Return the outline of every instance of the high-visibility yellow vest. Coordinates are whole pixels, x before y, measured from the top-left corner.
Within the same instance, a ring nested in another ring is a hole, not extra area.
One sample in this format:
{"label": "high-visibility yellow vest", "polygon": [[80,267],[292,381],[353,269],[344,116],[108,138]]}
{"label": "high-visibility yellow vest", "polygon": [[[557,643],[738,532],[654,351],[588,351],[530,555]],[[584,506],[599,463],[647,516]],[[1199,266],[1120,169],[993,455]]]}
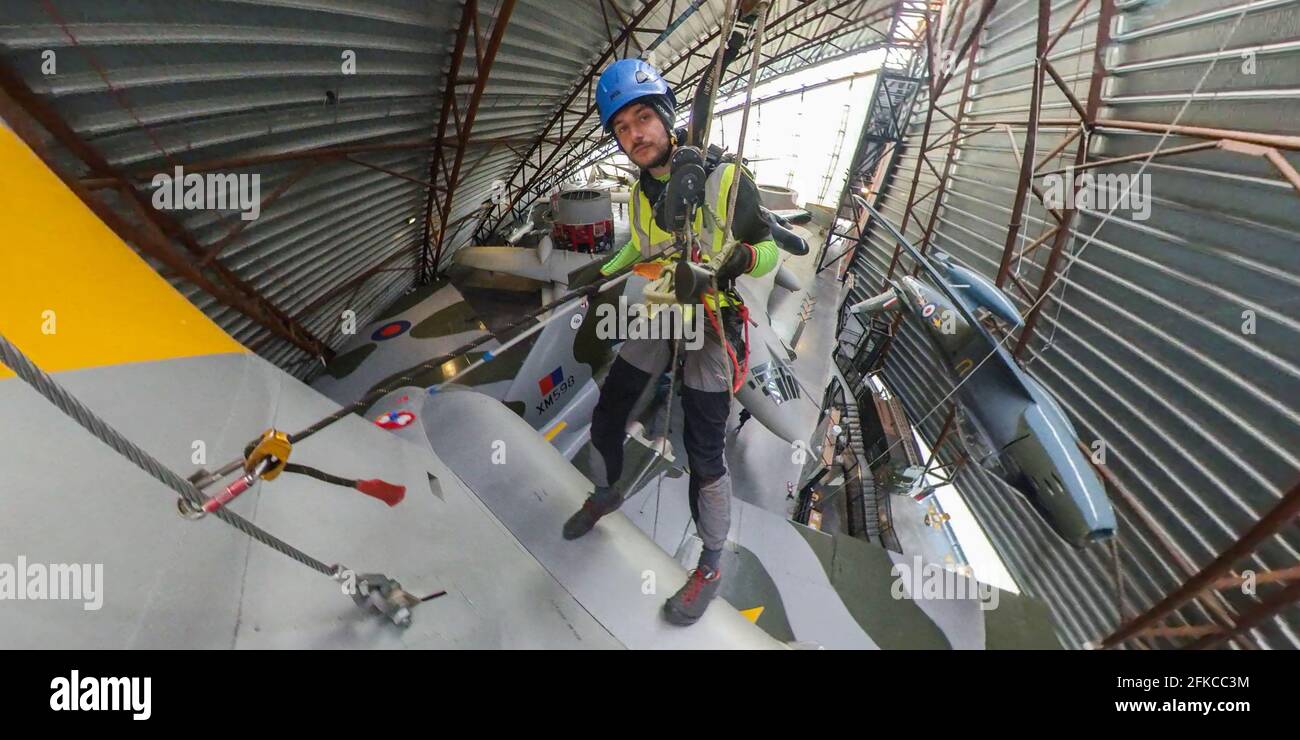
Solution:
{"label": "high-visibility yellow vest", "polygon": [[[697,208],[692,221],[692,230],[701,239],[701,260],[707,262],[720,252],[726,243],[723,227],[727,219],[726,208],[736,171],[734,162],[717,166],[706,179],[704,205]],[[631,207],[631,240],[638,247],[643,260],[648,259],[671,244],[674,238],[672,233],[662,230],[655,221],[652,205],[642,192],[639,181],[633,185],[629,200]],[[721,295],[719,305],[728,306],[734,303],[729,296]],[[674,258],[660,258],[656,261],[671,262]],[[715,308],[712,300],[706,297]]]}

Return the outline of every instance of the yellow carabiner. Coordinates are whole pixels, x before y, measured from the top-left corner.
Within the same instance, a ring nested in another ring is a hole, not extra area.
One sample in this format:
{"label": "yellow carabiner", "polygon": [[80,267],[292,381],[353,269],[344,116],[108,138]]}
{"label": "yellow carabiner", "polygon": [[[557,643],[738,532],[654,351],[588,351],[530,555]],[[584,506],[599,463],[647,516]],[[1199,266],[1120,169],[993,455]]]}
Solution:
{"label": "yellow carabiner", "polygon": [[261,479],[269,481],[277,477],[283,470],[288,460],[292,449],[292,445],[287,434],[273,429],[266,429],[260,439],[246,457],[244,464],[244,470],[248,473],[252,473],[260,461],[268,457],[273,458],[273,463],[261,475]]}

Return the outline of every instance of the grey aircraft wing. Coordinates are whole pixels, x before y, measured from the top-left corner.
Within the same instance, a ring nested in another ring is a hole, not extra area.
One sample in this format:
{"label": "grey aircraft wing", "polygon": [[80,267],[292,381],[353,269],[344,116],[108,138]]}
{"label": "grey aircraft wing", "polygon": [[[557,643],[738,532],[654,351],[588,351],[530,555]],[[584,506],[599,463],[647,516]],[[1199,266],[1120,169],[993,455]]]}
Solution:
{"label": "grey aircraft wing", "polygon": [[[490,398],[468,390],[453,388],[430,394],[413,387],[393,392],[396,398],[409,397],[402,407],[410,407],[424,422],[406,427],[401,434],[418,446],[424,441],[452,463],[453,472],[571,595],[623,645],[634,648],[769,648],[782,646],[731,608],[711,609],[690,629],[677,628],[665,622],[659,612],[664,600],[686,582],[687,570],[618,512],[602,520],[600,528],[580,540],[566,541],[560,536],[564,522],[584,501],[593,487],[553,446],[546,443],[529,425]],[[391,401],[384,399],[371,410],[382,413]]]}

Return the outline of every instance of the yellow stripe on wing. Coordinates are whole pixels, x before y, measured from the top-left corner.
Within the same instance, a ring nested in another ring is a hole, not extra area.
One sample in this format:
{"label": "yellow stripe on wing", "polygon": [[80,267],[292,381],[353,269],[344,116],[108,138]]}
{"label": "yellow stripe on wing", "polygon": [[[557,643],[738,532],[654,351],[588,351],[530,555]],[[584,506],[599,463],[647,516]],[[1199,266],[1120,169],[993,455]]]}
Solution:
{"label": "yellow stripe on wing", "polygon": [[549,442],[559,433],[568,426],[565,421],[560,421],[544,433],[544,439]]}
{"label": "yellow stripe on wing", "polygon": [[[0,330],[38,365],[50,372],[123,363],[246,351],[183,296],[113,232],[10,130],[0,123],[0,256]],[[0,364],[0,379],[13,374]]]}

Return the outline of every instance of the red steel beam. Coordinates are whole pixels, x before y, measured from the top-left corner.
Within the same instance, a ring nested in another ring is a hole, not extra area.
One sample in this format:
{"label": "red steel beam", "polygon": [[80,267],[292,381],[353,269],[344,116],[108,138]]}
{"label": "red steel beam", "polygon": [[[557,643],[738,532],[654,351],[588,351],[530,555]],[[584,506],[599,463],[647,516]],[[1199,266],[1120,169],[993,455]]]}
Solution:
{"label": "red steel beam", "polygon": [[[56,171],[85,203],[120,236],[198,286],[224,304],[239,311],[273,333],[316,357],[332,358],[334,353],[325,343],[226,267],[215,261],[208,268],[219,280],[209,279],[195,261],[204,257],[204,249],[179,221],[153,207],[148,198],[129,185],[118,189],[152,226],[143,230],[133,227],[79,183]],[[124,176],[76,133],[51,106],[33,92],[19,76],[5,64],[0,64],[0,87],[23,113],[42,126],[62,145],[84,162],[95,175],[125,182]],[[180,242],[189,256],[175,252],[170,243],[171,238]]]}
{"label": "red steel beam", "polygon": [[[1097,127],[1146,132],[1162,134],[1166,132],[1176,135],[1217,140],[1221,139],[1300,152],[1300,136],[1281,135],[1235,129],[1211,128],[1168,123],[1136,121],[1097,117],[1094,122]],[[1039,128],[1074,128],[1078,126],[1078,118],[1064,119],[1039,119]],[[1025,120],[1011,119],[974,119],[967,125],[1007,125],[1021,127],[1026,125]]]}
{"label": "red steel beam", "polygon": [[[289,189],[318,166],[319,162],[309,161],[302,165],[292,173],[271,193],[263,199],[259,207],[259,212],[263,211],[282,196]],[[217,258],[222,250],[250,225],[252,221],[238,219],[233,228],[216,241],[210,244],[199,262],[201,267],[207,267]]]}
{"label": "red steel beam", "polygon": [[[1212,562],[1157,604],[1118,629],[1102,641],[1102,647],[1109,648],[1121,644],[1209,589],[1213,589],[1216,582],[1232,568],[1233,564],[1250,554],[1267,539],[1295,520],[1300,513],[1300,483],[1297,483],[1277,504],[1231,546]],[[1225,637],[1238,634],[1249,627],[1243,627],[1249,618],[1260,615],[1252,613],[1245,616]],[[1300,587],[1300,582],[1287,587],[1286,591],[1291,592]]]}
{"label": "red steel beam", "polygon": [[926,474],[930,472],[932,463],[939,461],[939,455],[942,447],[950,433],[955,416],[957,406],[954,402],[950,409],[941,428],[940,432],[931,448],[930,457],[925,466]]}
{"label": "red steel beam", "polygon": [[[941,175],[937,193],[931,207],[931,212],[919,248],[922,254],[926,254],[935,228],[953,163],[955,159],[956,148],[959,140],[956,135],[968,103],[973,80],[973,73],[975,69],[978,47],[971,48],[956,117],[952,131],[954,135],[948,144],[943,171]],[[979,16],[973,35],[979,35],[987,18],[986,13]],[[919,274],[920,264],[914,266],[914,274]],[[896,246],[896,251],[902,247]]]}
{"label": "red steel beam", "polygon": [[[752,108],[757,106],[798,94],[802,94],[813,90],[877,74],[876,71],[855,73],[815,83],[811,83],[795,89],[778,92],[763,98],[752,101]],[[719,117],[744,109],[743,103],[718,112],[714,116]]]}
{"label": "red steel beam", "polygon": [[1050,162],[1055,157],[1064,151],[1066,147],[1077,139],[1083,132],[1081,127],[1077,127],[1072,131],[1059,143],[1042,158],[1035,167],[1035,174]]}
{"label": "red steel beam", "polygon": [[[1101,0],[1101,7],[1098,16],[1094,49],[1093,69],[1085,111],[1081,123],[1089,134],[1079,136],[1074,164],[1077,168],[1087,161],[1091,140],[1091,133],[1095,127],[1105,78],[1104,58],[1106,49],[1110,43],[1112,19],[1115,13],[1114,0]],[[1071,236],[1071,226],[1078,212],[1072,205],[1065,212],[1061,220],[1061,228],[1055,233],[1051,249],[1043,268],[1043,274],[1036,294],[1012,354],[1018,358],[1026,351],[1049,293],[1056,280],[1056,270],[1065,244]],[[1031,149],[1027,149],[1031,161],[1033,153]],[[1074,183],[1068,183],[1066,187],[1072,187]]]}
{"label": "red steel beam", "polygon": [[1085,119],[1089,117],[1083,106],[1061,77],[1052,64],[1045,57],[1043,63],[1045,69],[1059,89],[1065,96],[1071,104],[1074,109],[1078,112],[1081,118]]}
{"label": "red steel beam", "polygon": [[1147,151],[1136,154],[1091,161],[1084,163],[1077,163],[1068,167],[1037,174],[1036,177],[1044,177],[1050,175],[1077,173],[1095,168],[1159,157],[1165,157],[1210,149],[1221,148],[1222,141],[1206,141],[1179,147]]}
{"label": "red steel beam", "polygon": [[[505,182],[512,183],[521,173],[525,165],[534,168],[531,176],[525,174],[518,188],[512,188],[512,195],[497,217],[495,207],[488,213],[492,216],[483,225],[493,229],[514,206],[523,195],[531,190],[533,184],[546,169],[548,164],[560,153],[596,109],[592,99],[586,109],[557,146],[543,159],[537,146],[530,149],[528,158],[521,161]],[[773,38],[782,36],[795,29],[821,19],[837,10],[861,0],[843,0],[834,5],[798,21],[788,28],[784,29]],[[717,38],[721,29],[715,29],[670,65],[660,71],[666,76],[673,70],[686,61]],[[566,113],[577,114],[569,108],[583,84],[588,86],[607,55],[600,57],[553,119],[552,125]],[[849,24],[840,24],[822,36],[833,36],[843,31],[845,26],[880,19],[893,12],[893,7],[887,7],[873,15],[852,20]],[[774,28],[803,9],[797,7],[769,22],[769,27]],[[675,87],[680,88],[687,86],[710,65],[706,65],[702,69],[683,78]],[[802,45],[791,50],[785,50],[779,53],[783,58],[810,45]],[[533,152],[537,154],[539,162],[535,164],[530,161]],[[680,106],[685,107],[688,101],[679,101]],[[767,63],[773,62],[775,58],[768,58]],[[550,128],[542,130],[544,136]]]}
{"label": "red steel beam", "polygon": [[[203,161],[185,165],[186,173],[194,173],[214,170],[241,169],[260,164],[302,160],[324,161],[342,159],[349,155],[372,152],[432,150],[432,145],[426,140],[407,142],[355,144],[332,147],[317,147],[272,154],[242,156]],[[537,139],[530,137],[489,137],[471,140],[472,144],[500,144],[504,145],[532,143]],[[90,177],[81,179],[81,184],[89,189],[116,187],[123,180],[113,177]],[[171,174],[170,170],[151,169],[127,171],[124,176],[127,180],[148,182],[158,173]],[[444,139],[444,144],[461,143],[455,136]],[[557,140],[546,140],[553,145]]]}
{"label": "red steel beam", "polygon": [[1255,627],[1300,600],[1300,581],[1296,581],[1277,593],[1272,595],[1256,607],[1242,616],[1237,625],[1230,630],[1208,635],[1189,646],[1190,649],[1205,649],[1214,647],[1227,639],[1242,636],[1246,631]]}
{"label": "red steel beam", "polygon": [[[996,4],[997,0],[985,0],[972,32],[963,43],[960,50],[952,58],[956,60],[964,56],[967,50],[974,42],[985,25],[990,14]],[[939,89],[941,93],[946,87],[956,70],[956,66],[943,76]],[[960,28],[956,28],[953,34],[960,33]]]}
{"label": "red steel beam", "polygon": [[[981,10],[971,34],[962,48],[964,52],[970,50],[956,117],[954,118],[943,171],[939,178],[938,188],[931,206],[931,213],[920,243],[921,254],[926,253],[934,231],[954,159],[956,146],[963,137],[958,134],[969,98],[979,48],[975,44],[986,23],[993,4],[986,4]],[[905,233],[907,223],[919,200],[915,196],[920,174],[921,157],[930,165],[927,152],[933,111],[940,111],[937,96],[929,101],[926,126],[923,133],[917,165],[900,232]],[[891,279],[901,254],[901,245],[895,245],[886,279]],[[948,83],[946,78],[938,89],[938,95],[942,95]],[[895,331],[901,318],[901,314],[893,319]],[[956,28],[953,33],[959,33],[961,28]]]}
{"label": "red steel beam", "polygon": [[[516,0],[501,0],[497,17],[476,73],[476,84],[470,98],[464,120],[458,129],[459,139],[463,142],[468,142],[485,87],[511,15],[516,4]],[[447,192],[443,198],[437,250],[432,263],[432,269],[435,274],[441,258],[446,234],[445,226],[460,180],[460,172],[467,146],[463,144],[457,147],[451,174],[446,183]],[[468,6],[476,4],[476,0],[469,0]]]}
{"label": "red steel beam", "polygon": [[[905,235],[907,227],[917,202],[916,195],[919,184],[922,165],[925,158],[925,150],[929,142],[929,137],[932,125],[935,105],[932,97],[928,106],[915,168],[899,232]],[[902,249],[901,245],[896,243],[886,275],[885,284],[889,283],[897,266]]]}
{"label": "red steel beam", "polygon": [[[377,265],[364,271],[346,282],[332,288],[314,300],[300,311],[301,316],[310,316],[318,309],[328,304],[329,300],[338,294],[349,290],[359,285],[375,274],[387,271],[385,266],[404,254],[410,254],[404,249],[399,249],[381,260]],[[403,270],[412,268],[398,268]]]}
{"label": "red steel beam", "polygon": [[1261,572],[1249,577],[1240,575],[1225,576],[1214,583],[1212,588],[1216,590],[1223,590],[1237,587],[1246,582],[1253,580],[1255,584],[1280,583],[1300,579],[1300,564],[1287,568]]}
{"label": "red steel beam", "polygon": [[1049,42],[1047,48],[1047,53],[1049,54],[1062,37],[1072,28],[1074,24],[1082,14],[1084,10],[1093,0],[1080,0],[1064,26],[1060,29],[1056,33]]}
{"label": "red steel beam", "polygon": [[[609,140],[605,135],[595,139],[585,136],[580,140],[586,143],[576,145],[564,154],[544,177],[538,171],[533,173],[534,178],[527,187],[535,191],[539,188],[539,183],[561,179],[571,173],[577,162],[581,162]],[[784,51],[759,66],[764,69],[801,51],[808,45],[803,45]],[[684,79],[678,86],[688,86],[694,83],[705,70],[701,69]],[[737,73],[724,82],[722,87],[740,78],[746,73]],[[844,26],[837,26],[826,33],[832,36],[843,31]],[[678,101],[682,107],[688,107],[690,101]],[[783,32],[772,38],[779,38],[788,32]],[[529,166],[538,167],[530,162]]]}
{"label": "red steel beam", "polygon": [[[623,26],[618,36],[602,52],[574,86],[566,98],[549,120],[539,136],[532,144],[523,158],[506,179],[506,183],[511,183],[518,176],[535,152],[540,155],[540,147],[546,137],[560,122],[580,93],[588,89],[589,85],[606,62],[617,50],[619,45],[632,34],[634,30],[659,4],[661,0],[648,0]],[[578,126],[574,126],[569,135],[562,138],[561,143],[554,151],[558,151],[571,136]],[[512,199],[503,209],[503,214],[510,212],[518,197]],[[519,194],[528,189],[526,180],[520,187]],[[591,114],[589,107],[587,115]]]}
{"label": "red steel beam", "polygon": [[445,189],[431,182],[410,176],[382,166],[360,160],[350,156],[345,156],[343,159],[358,166],[376,171],[416,184],[420,185],[426,189],[431,188],[442,190]]}
{"label": "red steel beam", "polygon": [[[476,10],[476,0],[469,0],[463,8],[449,70],[446,79],[446,84],[429,166],[429,183],[437,183],[440,165],[445,175],[445,161],[443,157],[443,147],[448,119],[455,97],[456,82],[459,77],[466,41],[473,22],[472,17]],[[432,236],[433,212],[435,204],[442,213],[442,202],[435,187],[431,186],[427,192],[423,236],[420,244],[419,279],[424,282],[428,279],[427,270]],[[439,231],[443,228],[440,222]]]}
{"label": "red steel beam", "polygon": [[[1136,496],[1127,487],[1107,466],[1090,463],[1094,471],[1101,477],[1109,492],[1113,493],[1112,499],[1152,537],[1155,544],[1169,561],[1176,565],[1187,577],[1194,576],[1197,571],[1194,564],[1180,551],[1166,531],[1152,515],[1142,507]],[[1234,621],[1227,608],[1227,602],[1217,591],[1200,595],[1192,599],[1213,614],[1225,624],[1232,625]],[[1256,645],[1244,636],[1235,639],[1243,649],[1256,649]],[[1088,457],[1094,451],[1076,438],[1076,446]]]}
{"label": "red steel beam", "polygon": [[1029,113],[1023,156],[1003,252],[994,284],[1000,287],[1006,283],[1017,243],[1020,237],[1023,215],[1037,157],[1036,144],[1044,80],[1045,54],[1049,40],[1051,13],[1051,0],[1038,0],[1037,31],[1035,61]]}

